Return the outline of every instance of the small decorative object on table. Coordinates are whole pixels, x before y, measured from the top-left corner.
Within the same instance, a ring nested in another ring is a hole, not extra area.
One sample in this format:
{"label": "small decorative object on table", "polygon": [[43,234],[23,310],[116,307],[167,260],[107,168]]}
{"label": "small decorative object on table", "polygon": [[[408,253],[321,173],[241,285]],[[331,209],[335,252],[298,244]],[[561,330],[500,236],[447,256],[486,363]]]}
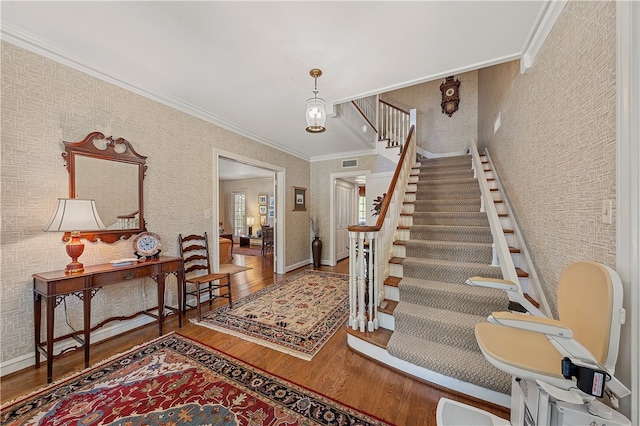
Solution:
{"label": "small decorative object on table", "polygon": [[140,260],[141,258],[148,259],[158,259],[161,251],[161,244],[160,239],[158,235],[152,232],[142,232],[134,239],[133,244],[134,253]]}
{"label": "small decorative object on table", "polygon": [[311,221],[311,225],[312,231],[314,235],[314,238],[312,242],[312,251],[314,268],[317,268],[321,266],[321,260],[322,242],[319,236],[319,222],[317,218],[316,219],[312,218]]}

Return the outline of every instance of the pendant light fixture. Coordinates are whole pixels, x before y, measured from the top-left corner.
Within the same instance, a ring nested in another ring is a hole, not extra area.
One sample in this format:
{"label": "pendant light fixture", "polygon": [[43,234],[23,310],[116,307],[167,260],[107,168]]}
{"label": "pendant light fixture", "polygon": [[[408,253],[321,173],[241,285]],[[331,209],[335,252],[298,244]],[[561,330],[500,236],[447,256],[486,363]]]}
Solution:
{"label": "pendant light fixture", "polygon": [[318,93],[317,84],[317,79],[322,75],[322,71],[318,68],[314,68],[309,71],[310,76],[314,78],[314,83],[313,98],[309,98],[307,101],[306,116],[306,120],[307,124],[306,131],[312,133],[320,133],[326,130],[324,126],[326,119],[325,101],[321,98],[316,97]]}

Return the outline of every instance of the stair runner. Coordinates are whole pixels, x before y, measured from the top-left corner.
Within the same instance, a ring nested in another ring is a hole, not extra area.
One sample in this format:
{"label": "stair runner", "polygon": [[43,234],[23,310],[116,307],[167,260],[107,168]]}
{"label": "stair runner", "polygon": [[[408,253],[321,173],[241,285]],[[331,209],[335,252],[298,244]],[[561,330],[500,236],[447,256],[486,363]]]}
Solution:
{"label": "stair runner", "polygon": [[406,256],[402,262],[403,276],[399,284],[400,299],[394,311],[395,329],[386,348],[390,355],[435,372],[505,394],[510,394],[510,376],[490,365],[479,350],[473,329],[477,323],[485,321],[491,312],[508,310],[508,298],[502,291],[468,286],[464,283],[467,278],[478,275],[488,277],[503,278],[499,267],[490,266],[492,255],[492,238],[486,213],[480,211],[480,186],[473,176],[470,155],[444,158],[423,160],[421,165],[410,229],[410,239],[406,243]]}

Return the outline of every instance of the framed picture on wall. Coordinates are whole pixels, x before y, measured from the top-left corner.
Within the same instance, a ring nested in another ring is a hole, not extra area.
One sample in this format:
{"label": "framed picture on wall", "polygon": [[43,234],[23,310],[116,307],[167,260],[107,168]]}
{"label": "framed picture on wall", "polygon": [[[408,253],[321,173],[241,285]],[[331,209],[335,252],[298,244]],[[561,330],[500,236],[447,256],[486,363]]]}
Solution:
{"label": "framed picture on wall", "polygon": [[267,206],[265,205],[260,205],[259,208],[259,214],[262,215],[266,215],[267,213]]}
{"label": "framed picture on wall", "polygon": [[266,205],[267,203],[267,194],[260,194],[258,197],[258,203],[261,205]]}
{"label": "framed picture on wall", "polygon": [[275,198],[274,196],[270,196],[269,199],[269,205],[268,203],[269,208],[274,208],[275,206]]}
{"label": "framed picture on wall", "polygon": [[268,214],[269,218],[274,218],[275,216],[275,210],[273,209],[269,209]]}
{"label": "framed picture on wall", "polygon": [[306,211],[306,188],[298,187],[293,186],[293,211]]}

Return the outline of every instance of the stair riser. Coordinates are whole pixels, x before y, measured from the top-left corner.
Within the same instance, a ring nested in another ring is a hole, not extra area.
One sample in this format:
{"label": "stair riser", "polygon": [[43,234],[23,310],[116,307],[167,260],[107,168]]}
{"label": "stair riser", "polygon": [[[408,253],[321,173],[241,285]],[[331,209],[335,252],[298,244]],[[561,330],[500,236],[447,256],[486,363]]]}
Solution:
{"label": "stair riser", "polygon": [[466,293],[456,286],[463,286],[467,284],[462,283],[460,284],[451,284],[450,288],[430,287],[427,285],[417,286],[401,284],[400,295],[400,301],[451,311],[456,311],[472,315],[476,315],[485,317],[495,311],[504,311],[507,307],[504,298],[500,298],[503,294],[498,293],[495,298],[485,297],[481,297],[473,293]]}
{"label": "stair riser", "polygon": [[451,215],[421,212],[414,212],[412,216],[412,221],[413,225],[431,225],[454,226],[489,226],[489,223],[485,213],[479,212],[471,212],[467,215]]}
{"label": "stair riser", "polygon": [[[477,345],[474,332],[474,324],[458,324],[451,322],[440,321],[439,318],[435,319],[424,317],[420,317],[400,312],[394,312],[395,324],[395,330],[405,333],[409,333],[416,337],[433,341],[468,350],[477,350]],[[477,317],[477,322],[484,321],[483,317]]]}
{"label": "stair riser", "polygon": [[404,251],[406,255],[400,257],[414,257],[473,263],[478,263],[491,264],[493,253],[491,245],[487,244],[483,246],[471,245],[463,243],[452,245],[422,244],[412,241],[408,241]]}
{"label": "stair riser", "polygon": [[383,312],[379,312],[378,314],[379,326],[383,328],[391,331],[395,330],[395,321],[394,316]]}
{"label": "stair riser", "polygon": [[479,196],[478,199],[458,200],[454,201],[444,200],[415,200],[414,206],[415,212],[480,212],[480,208],[481,204]]}
{"label": "stair riser", "polygon": [[438,180],[430,179],[419,181],[417,184],[417,189],[425,191],[428,190],[439,190],[454,189],[460,187],[471,187],[475,186],[476,189],[479,188],[476,178],[470,177],[472,178],[463,178],[465,179],[454,178]]}
{"label": "stair riser", "polygon": [[[384,286],[384,299],[395,301],[399,301],[400,300],[400,296],[399,292],[398,287],[390,286]],[[398,275],[392,274],[393,276],[397,276]]]}
{"label": "stair riser", "polygon": [[422,169],[418,177],[418,182],[425,182],[445,180],[454,179],[470,179],[474,178],[473,170],[467,169]]}
{"label": "stair riser", "polygon": [[410,229],[410,235],[411,239],[434,241],[447,241],[483,243],[487,243],[491,244],[493,240],[490,229],[483,227],[457,227],[412,225]]}
{"label": "stair riser", "polygon": [[402,269],[403,277],[409,277],[433,281],[445,282],[463,284],[470,276],[482,276],[492,278],[502,278],[501,272],[499,267],[493,267],[489,265],[474,267],[462,264],[458,265],[444,265],[436,267],[427,266],[423,263],[413,261],[413,258],[408,258],[403,262]]}
{"label": "stair riser", "polygon": [[447,190],[427,190],[417,189],[416,198],[420,200],[432,200],[455,199],[480,199],[481,193],[478,188],[455,187],[455,189]]}

